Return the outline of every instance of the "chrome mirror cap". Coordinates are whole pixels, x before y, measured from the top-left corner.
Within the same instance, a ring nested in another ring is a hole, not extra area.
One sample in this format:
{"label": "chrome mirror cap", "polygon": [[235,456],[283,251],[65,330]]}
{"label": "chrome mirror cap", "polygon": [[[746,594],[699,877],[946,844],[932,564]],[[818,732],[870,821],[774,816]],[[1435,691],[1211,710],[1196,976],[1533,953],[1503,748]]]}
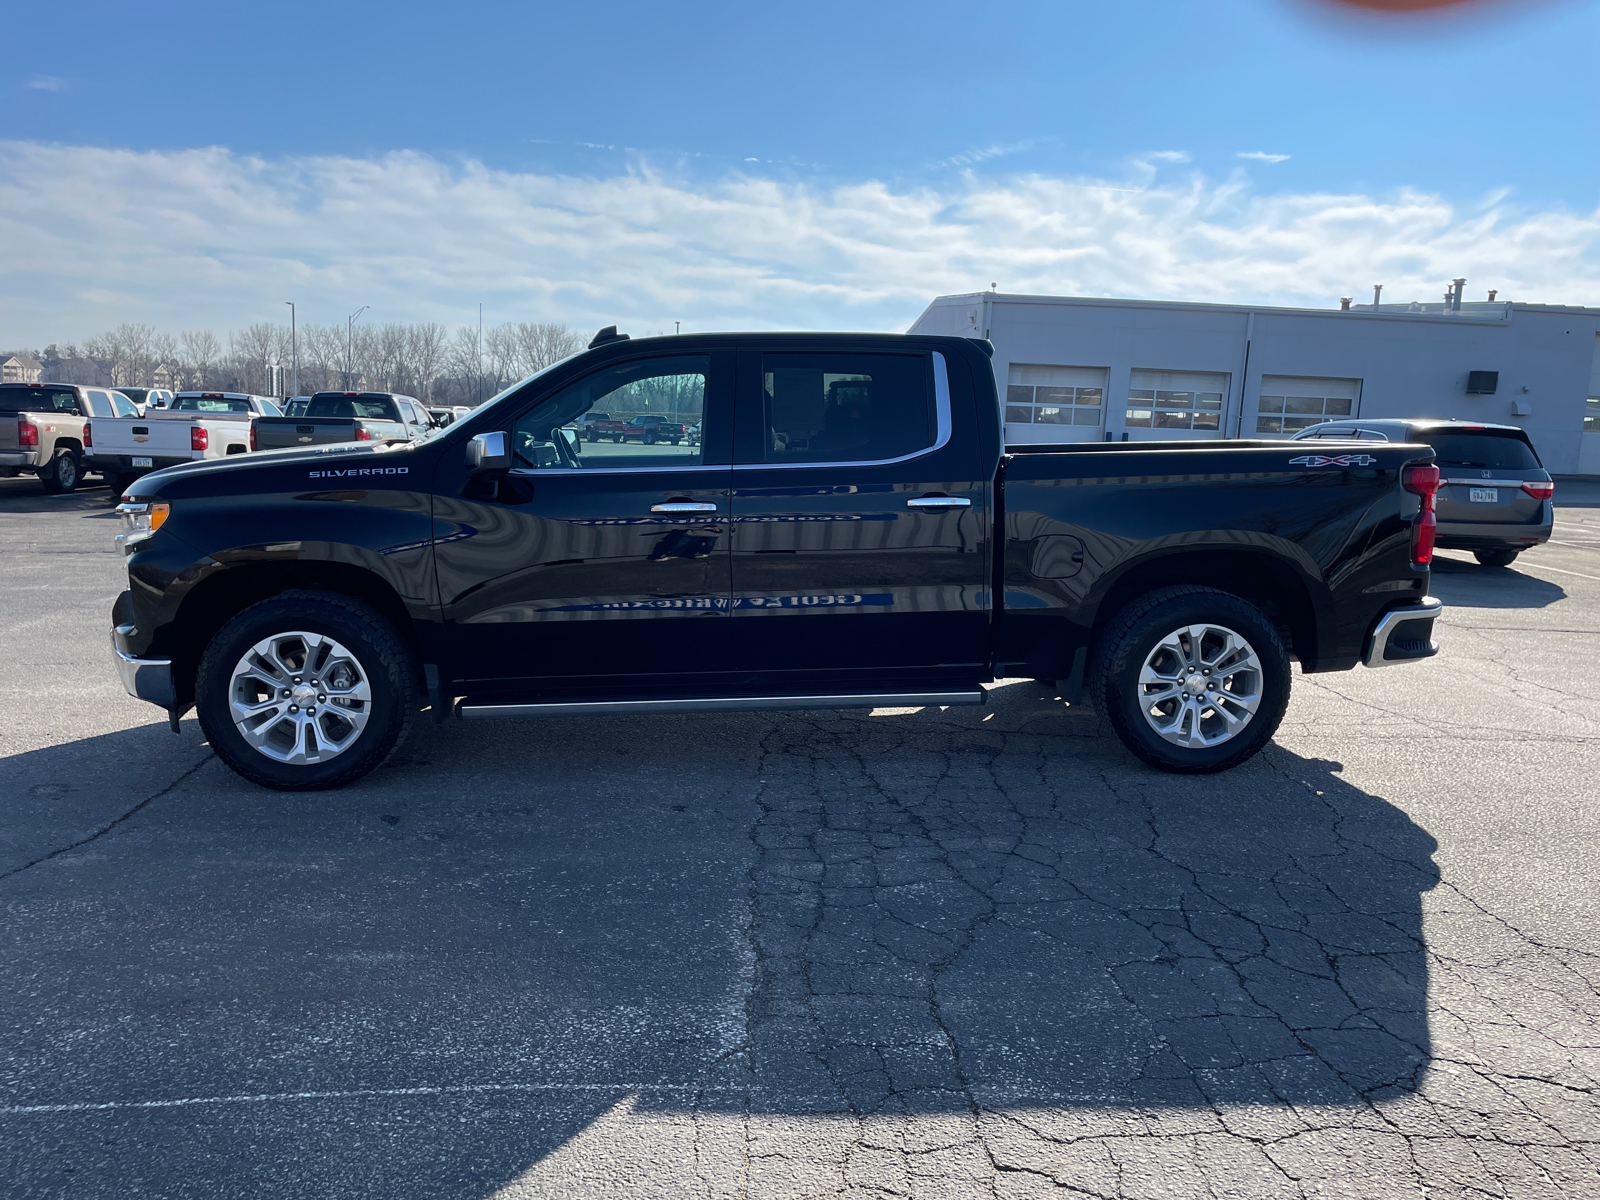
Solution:
{"label": "chrome mirror cap", "polygon": [[503,431],[495,431],[476,435],[469,440],[466,447],[467,465],[474,470],[508,470],[511,465],[507,434]]}

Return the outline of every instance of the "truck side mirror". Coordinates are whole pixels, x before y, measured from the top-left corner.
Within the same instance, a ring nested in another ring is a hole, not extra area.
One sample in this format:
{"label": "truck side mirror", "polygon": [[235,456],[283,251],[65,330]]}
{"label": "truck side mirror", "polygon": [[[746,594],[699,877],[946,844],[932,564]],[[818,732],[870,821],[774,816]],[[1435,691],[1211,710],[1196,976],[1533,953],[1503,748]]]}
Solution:
{"label": "truck side mirror", "polygon": [[468,441],[466,449],[467,465],[472,471],[506,471],[511,467],[511,458],[507,435],[503,430],[476,435]]}

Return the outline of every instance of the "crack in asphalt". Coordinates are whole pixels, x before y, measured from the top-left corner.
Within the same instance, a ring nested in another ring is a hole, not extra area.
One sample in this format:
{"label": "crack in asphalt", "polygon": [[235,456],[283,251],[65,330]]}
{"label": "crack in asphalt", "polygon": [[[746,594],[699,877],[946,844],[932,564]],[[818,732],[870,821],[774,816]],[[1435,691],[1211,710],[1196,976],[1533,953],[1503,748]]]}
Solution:
{"label": "crack in asphalt", "polygon": [[[1432,867],[1433,840],[1389,806],[1270,747],[1256,768],[1289,818],[1260,813],[1261,828],[1206,829],[1207,810],[1228,788],[1198,780],[1194,805],[1174,804],[1172,781],[1091,757],[1076,796],[1053,787],[1063,757],[1092,753],[1093,739],[1036,733],[1029,713],[1012,714],[1012,727],[928,710],[890,722],[819,714],[769,720],[760,739],[745,936],[753,961],[739,1056],[744,1087],[739,1195],[773,1194],[772,1179],[803,1169],[809,1194],[1059,1196],[1323,1196],[1371,1177],[1374,1196],[1600,1196],[1600,955],[1533,936]],[[799,1108],[846,1123],[850,1132],[827,1138],[779,1132],[775,1114],[794,1113]],[[1456,933],[1433,947],[1422,938],[1423,897],[1430,921]],[[702,1172],[705,1195],[725,1194]]]}
{"label": "crack in asphalt", "polygon": [[51,850],[25,863],[0,873],[0,882],[50,860],[96,841],[131,818],[155,801],[167,795],[197,772],[202,767],[215,758],[209,753],[164,787],[146,797],[95,831],[71,843]]}

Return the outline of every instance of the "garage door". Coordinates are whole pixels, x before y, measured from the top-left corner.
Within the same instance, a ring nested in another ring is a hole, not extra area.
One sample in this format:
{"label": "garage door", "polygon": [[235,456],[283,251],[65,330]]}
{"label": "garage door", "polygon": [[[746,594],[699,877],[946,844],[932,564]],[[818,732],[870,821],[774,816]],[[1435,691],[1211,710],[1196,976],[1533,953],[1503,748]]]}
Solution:
{"label": "garage door", "polygon": [[1107,368],[1062,365],[1010,364],[1004,408],[1005,439],[1008,443],[1027,444],[1101,440],[1104,421]]}
{"label": "garage door", "polygon": [[1222,437],[1222,417],[1231,377],[1228,373],[1191,372],[1135,369],[1131,372],[1125,423],[1131,440],[1214,438]]}
{"label": "garage door", "polygon": [[1358,415],[1362,380],[1310,377],[1263,376],[1257,408],[1255,436],[1291,435],[1300,430],[1327,420]]}

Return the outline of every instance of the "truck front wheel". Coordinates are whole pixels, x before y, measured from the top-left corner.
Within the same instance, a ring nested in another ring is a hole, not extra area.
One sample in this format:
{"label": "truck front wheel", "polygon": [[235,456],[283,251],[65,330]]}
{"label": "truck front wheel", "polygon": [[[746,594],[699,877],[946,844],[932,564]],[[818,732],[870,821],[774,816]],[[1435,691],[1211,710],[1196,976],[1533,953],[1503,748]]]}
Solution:
{"label": "truck front wheel", "polygon": [[1092,698],[1126,748],[1150,765],[1175,773],[1209,773],[1229,769],[1253,757],[1270,740],[1284,717],[1290,690],[1289,655],[1272,623],[1254,606],[1233,595],[1203,586],[1161,588],[1138,599],[1118,613],[1101,635],[1091,657]]}
{"label": "truck front wheel", "polygon": [[195,687],[197,716],[209,743],[226,765],[248,780],[276,790],[320,790],[349,784],[379,766],[402,740],[420,703],[415,664],[398,630],[374,608],[336,592],[290,591],[260,602],[231,619],[207,645],[200,662]]}
{"label": "truck front wheel", "polygon": [[51,461],[38,471],[39,477],[46,491],[53,494],[66,494],[74,492],[81,479],[81,469],[77,456],[72,450],[63,448],[57,451]]}

